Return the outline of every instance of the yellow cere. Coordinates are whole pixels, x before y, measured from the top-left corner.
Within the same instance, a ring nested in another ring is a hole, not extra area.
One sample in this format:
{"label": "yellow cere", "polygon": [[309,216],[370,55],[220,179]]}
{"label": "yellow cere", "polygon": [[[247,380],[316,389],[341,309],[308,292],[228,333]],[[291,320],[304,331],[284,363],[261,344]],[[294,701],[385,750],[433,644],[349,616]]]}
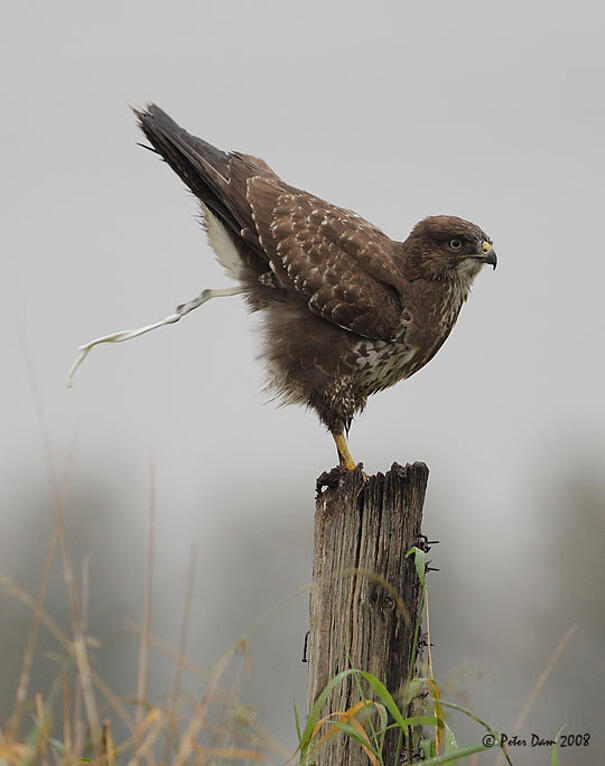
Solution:
{"label": "yellow cere", "polygon": [[487,254],[488,253],[492,250],[492,244],[486,241],[483,241],[482,245],[482,249],[483,253]]}

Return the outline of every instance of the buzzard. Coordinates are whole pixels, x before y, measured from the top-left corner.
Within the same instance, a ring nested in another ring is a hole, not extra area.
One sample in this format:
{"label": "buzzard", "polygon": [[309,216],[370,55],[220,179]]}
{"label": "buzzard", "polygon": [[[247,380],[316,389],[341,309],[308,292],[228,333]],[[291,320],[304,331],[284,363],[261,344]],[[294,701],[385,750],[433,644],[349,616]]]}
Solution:
{"label": "buzzard", "polygon": [[142,130],[153,147],[200,200],[209,241],[221,263],[237,287],[205,292],[204,298],[242,293],[251,311],[263,312],[264,356],[271,388],[284,403],[301,403],[313,408],[334,438],[342,468],[356,468],[345,439],[355,414],[363,410],[368,397],[415,373],[433,357],[450,334],[473,281],[484,264],[497,265],[491,240],[479,227],[461,218],[443,215],[429,217],[417,224],[404,242],[395,241],[354,212],[336,206],[282,181],[264,160],[238,152],[224,152],[185,131],[155,104],[136,112]]}

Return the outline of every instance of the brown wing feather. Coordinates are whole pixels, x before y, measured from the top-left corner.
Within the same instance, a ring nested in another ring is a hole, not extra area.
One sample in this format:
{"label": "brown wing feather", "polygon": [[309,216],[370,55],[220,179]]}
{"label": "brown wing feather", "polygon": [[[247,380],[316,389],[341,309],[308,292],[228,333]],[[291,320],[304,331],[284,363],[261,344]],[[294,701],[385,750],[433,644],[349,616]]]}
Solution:
{"label": "brown wing feather", "polygon": [[279,282],[291,292],[306,300],[310,310],[325,319],[364,337],[387,340],[397,337],[401,331],[402,298],[400,289],[401,280],[393,253],[394,243],[378,229],[354,213],[334,206],[314,196],[285,185],[277,179],[254,177],[247,182],[247,197],[261,245]]}
{"label": "brown wing feather", "polygon": [[305,192],[286,185],[263,160],[238,152],[226,153],[185,131],[157,106],[151,104],[147,110],[136,112],[143,130],[155,149],[181,177],[198,198],[213,211],[227,228],[235,243],[245,247],[243,252],[258,260],[253,271],[262,272],[265,267],[270,267],[280,285],[306,302],[311,311],[329,322],[368,338],[388,340],[400,336],[405,282],[399,272],[395,250],[397,245],[379,230],[353,212],[339,208]]}

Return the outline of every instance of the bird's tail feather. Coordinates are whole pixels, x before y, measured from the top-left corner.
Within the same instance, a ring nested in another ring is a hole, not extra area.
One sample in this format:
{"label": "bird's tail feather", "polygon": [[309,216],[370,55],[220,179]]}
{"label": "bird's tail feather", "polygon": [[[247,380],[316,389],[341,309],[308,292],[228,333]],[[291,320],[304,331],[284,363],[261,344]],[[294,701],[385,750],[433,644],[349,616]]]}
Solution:
{"label": "bird's tail feather", "polygon": [[156,105],[150,104],[145,111],[134,110],[141,128],[154,149],[182,179],[193,193],[225,223],[238,233],[241,228],[230,209],[225,205],[221,187],[229,183],[227,179],[229,156],[209,143],[188,133]]}

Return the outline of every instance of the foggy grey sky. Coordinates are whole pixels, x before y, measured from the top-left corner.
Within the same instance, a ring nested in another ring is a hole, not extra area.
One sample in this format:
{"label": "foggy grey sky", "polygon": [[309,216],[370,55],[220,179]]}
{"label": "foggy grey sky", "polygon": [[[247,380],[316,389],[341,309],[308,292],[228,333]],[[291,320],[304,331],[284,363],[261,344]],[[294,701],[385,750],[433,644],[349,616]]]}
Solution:
{"label": "foggy grey sky", "polygon": [[[174,326],[123,345],[95,348],[68,392],[64,380],[78,345],[102,334],[160,319],[203,288],[228,285],[200,230],[195,202],[168,168],[134,143],[142,139],[129,108],[153,100],[190,131],[226,148],[260,155],[289,182],[359,213],[402,240],[417,220],[435,213],[453,213],[477,222],[494,240],[500,267],[481,275],[451,337],[432,363],[411,379],[374,398],[351,432],[351,452],[372,474],[394,461],[425,460],[431,469],[425,528],[443,541],[449,574],[435,582],[435,604],[461,610],[459,623],[449,618],[451,664],[461,664],[492,623],[493,653],[481,657],[503,675],[525,649],[512,638],[528,629],[524,615],[558,598],[540,543],[549,524],[535,509],[549,503],[550,491],[575,461],[603,488],[604,427],[603,382],[603,100],[602,6],[596,3],[346,2],[200,2],[25,3],[5,5],[0,26],[2,119],[0,123],[3,341],[1,479],[3,494],[0,569],[35,588],[51,522],[28,496],[44,498],[44,455],[19,335],[29,348],[60,475],[77,430],[70,518],[93,549],[92,576],[120,596],[117,618],[139,616],[150,459],[154,459],[157,491],[156,630],[174,642],[189,542],[199,542],[198,613],[193,653],[207,663],[263,609],[310,578],[314,477],[336,463],[333,445],[310,412],[266,404],[257,334],[238,297],[211,302]],[[307,617],[305,598],[282,621],[292,626],[286,641],[268,631],[258,649],[258,674],[272,666],[284,697],[259,700],[266,719],[293,739],[292,695],[304,700],[304,668],[296,664]],[[548,632],[534,631],[528,641],[539,647],[524,685],[509,684],[491,709],[513,721],[549,654],[574,618],[562,607]],[[85,511],[90,487],[112,507],[105,520]],[[566,707],[542,719],[552,735],[565,720],[577,723]],[[25,568],[21,552],[36,542],[36,564]],[[473,625],[459,603],[462,588],[467,609],[485,618]],[[481,561],[468,563],[469,540]],[[490,594],[508,593],[495,607]]]}

